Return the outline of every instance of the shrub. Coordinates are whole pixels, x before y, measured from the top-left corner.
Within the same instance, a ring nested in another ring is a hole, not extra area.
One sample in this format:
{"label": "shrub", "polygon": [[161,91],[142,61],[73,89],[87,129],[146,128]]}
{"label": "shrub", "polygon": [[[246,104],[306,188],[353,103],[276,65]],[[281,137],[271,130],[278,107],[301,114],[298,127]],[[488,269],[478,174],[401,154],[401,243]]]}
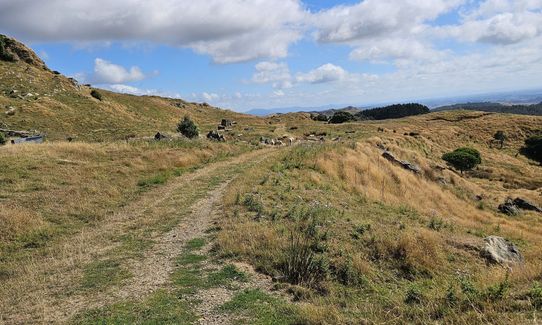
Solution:
{"label": "shrub", "polygon": [[315,121],[326,122],[329,120],[328,116],[327,116],[323,114],[316,114],[318,115],[315,115],[311,118]]}
{"label": "shrub", "polygon": [[479,152],[475,149],[469,148],[459,148],[452,152],[444,154],[441,158],[444,160],[454,168],[460,170],[462,174],[464,171],[472,169],[481,163],[481,156]]}
{"label": "shrub", "polygon": [[399,104],[378,108],[366,110],[360,112],[356,115],[362,119],[371,119],[378,120],[400,118],[404,117],[417,115],[426,114],[430,112],[429,108],[423,105],[415,103],[411,103],[409,104]]}
{"label": "shrub", "polygon": [[181,122],[179,123],[177,127],[177,131],[186,137],[191,139],[193,138],[197,138],[199,135],[199,131],[197,126],[189,117],[185,116]]}
{"label": "shrub", "polygon": [[502,149],[507,138],[506,133],[505,135],[504,131],[498,131],[494,134],[493,138],[498,141],[499,141],[500,145],[501,150]]}
{"label": "shrub", "polygon": [[335,124],[339,124],[355,120],[355,116],[350,113],[345,111],[340,111],[338,112],[337,112],[329,119],[329,123]]}
{"label": "shrub", "polygon": [[521,152],[527,157],[538,162],[542,165],[542,135],[537,135],[529,138],[525,140],[525,145],[522,149]]}
{"label": "shrub", "polygon": [[422,291],[417,285],[413,285],[407,290],[404,301],[407,304],[420,304],[424,298],[423,295]]}
{"label": "shrub", "polygon": [[6,143],[6,139],[3,133],[0,132],[0,145],[4,145]]}
{"label": "shrub", "polygon": [[100,101],[104,100],[103,99],[103,97],[101,93],[97,90],[93,89],[90,94],[91,94],[92,97]]}

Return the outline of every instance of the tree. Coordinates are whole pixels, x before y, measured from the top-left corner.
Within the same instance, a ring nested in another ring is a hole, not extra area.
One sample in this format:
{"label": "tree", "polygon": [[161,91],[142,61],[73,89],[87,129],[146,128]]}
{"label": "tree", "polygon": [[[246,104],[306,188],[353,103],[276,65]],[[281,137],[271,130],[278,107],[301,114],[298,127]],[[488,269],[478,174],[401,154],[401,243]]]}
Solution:
{"label": "tree", "polygon": [[339,124],[355,120],[355,118],[351,113],[343,111],[338,111],[340,112],[336,112],[329,120],[329,123],[334,124]]}
{"label": "tree", "polygon": [[328,116],[327,116],[324,114],[316,114],[318,115],[315,115],[311,118],[315,121],[326,122],[329,120]]}
{"label": "tree", "polygon": [[500,130],[496,132],[493,137],[495,140],[499,141],[500,145],[501,150],[502,149],[504,145],[504,143],[507,139],[507,137],[503,130],[502,132]]}
{"label": "tree", "polygon": [[542,165],[542,135],[537,135],[535,136],[529,137],[529,138],[525,140],[525,144],[523,148],[521,149],[521,153],[523,154],[527,157],[538,162]]}
{"label": "tree", "polygon": [[187,116],[185,116],[182,121],[178,124],[177,129],[178,133],[179,132],[186,137],[191,139],[199,136],[199,131],[197,125]]}
{"label": "tree", "polygon": [[452,152],[444,154],[441,158],[444,160],[454,168],[460,170],[462,174],[464,171],[472,169],[481,163],[481,156],[479,152],[475,149],[469,148],[459,148]]}
{"label": "tree", "polygon": [[358,118],[365,120],[369,119],[372,120],[376,120],[393,119],[400,118],[417,115],[426,114],[430,112],[430,110],[427,106],[415,103],[408,104],[399,104],[383,107],[365,110],[357,113]]}

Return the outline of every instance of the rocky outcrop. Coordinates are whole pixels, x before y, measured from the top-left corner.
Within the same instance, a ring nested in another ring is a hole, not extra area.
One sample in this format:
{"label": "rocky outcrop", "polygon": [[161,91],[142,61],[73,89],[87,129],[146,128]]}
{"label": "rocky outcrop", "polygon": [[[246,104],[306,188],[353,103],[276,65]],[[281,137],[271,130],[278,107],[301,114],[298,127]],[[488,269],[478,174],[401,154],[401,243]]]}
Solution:
{"label": "rocky outcrop", "polygon": [[513,200],[509,198],[503,203],[498,206],[499,211],[509,216],[515,216],[519,214],[519,210],[517,206],[515,205]]}
{"label": "rocky outcrop", "polygon": [[21,43],[14,39],[0,34],[0,59],[4,61],[8,61],[15,62],[22,61],[30,65],[47,70],[45,63],[30,49]]}
{"label": "rocky outcrop", "polygon": [[536,205],[522,198],[519,197],[513,200],[511,198],[507,198],[503,204],[498,206],[499,211],[510,216],[514,216],[520,213],[520,209],[529,211],[533,211],[537,212],[542,213],[542,209]]}
{"label": "rocky outcrop", "polygon": [[410,171],[416,174],[420,174],[422,172],[421,171],[420,167],[407,161],[400,160],[394,156],[390,151],[385,150],[382,155],[384,158],[393,163],[400,166],[405,169]]}
{"label": "rocky outcrop", "polygon": [[207,135],[207,137],[208,139],[217,141],[221,142],[225,142],[225,139],[223,135],[222,135],[217,131],[210,131]]}
{"label": "rocky outcrop", "polygon": [[498,264],[507,264],[505,265],[521,264],[524,262],[524,258],[515,245],[509,241],[501,237],[494,236],[490,236],[484,239],[486,244],[481,251],[481,256],[485,258],[489,263]]}
{"label": "rocky outcrop", "polygon": [[518,197],[512,202],[519,208],[525,210],[531,211],[535,211],[541,213],[542,213],[542,208],[539,207],[534,204],[533,203],[526,200]]}

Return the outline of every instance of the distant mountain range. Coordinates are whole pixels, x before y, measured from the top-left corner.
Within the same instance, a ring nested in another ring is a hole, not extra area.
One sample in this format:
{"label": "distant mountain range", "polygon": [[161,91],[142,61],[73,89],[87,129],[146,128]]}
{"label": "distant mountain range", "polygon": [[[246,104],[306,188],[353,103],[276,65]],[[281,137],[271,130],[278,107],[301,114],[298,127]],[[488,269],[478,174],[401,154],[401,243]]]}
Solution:
{"label": "distant mountain range", "polygon": [[[291,107],[279,108],[255,109],[245,112],[248,114],[262,116],[274,114],[282,114],[294,112],[298,112],[321,113],[325,115],[332,115],[337,111],[347,111],[353,114],[357,113],[362,110],[373,108],[386,106],[402,102],[417,102],[435,110],[456,109],[459,104],[464,109],[471,109],[478,108],[489,109],[493,105],[496,112],[510,112],[510,107],[518,106],[530,106],[534,104],[542,102],[542,89],[501,92],[443,98],[414,100],[391,102],[370,104],[358,105],[335,104],[316,107]],[[535,108],[523,109],[516,107],[516,111],[530,112],[529,115],[541,115],[539,114],[532,114],[538,112]],[[528,114],[526,113],[515,113],[518,114]]]}
{"label": "distant mountain range", "polygon": [[487,112],[504,113],[516,114],[523,115],[531,115],[542,116],[542,102],[538,104],[524,105],[506,105],[499,103],[485,102],[480,103],[474,103],[456,104],[452,105],[444,106],[434,109],[434,111],[461,110],[471,110]]}

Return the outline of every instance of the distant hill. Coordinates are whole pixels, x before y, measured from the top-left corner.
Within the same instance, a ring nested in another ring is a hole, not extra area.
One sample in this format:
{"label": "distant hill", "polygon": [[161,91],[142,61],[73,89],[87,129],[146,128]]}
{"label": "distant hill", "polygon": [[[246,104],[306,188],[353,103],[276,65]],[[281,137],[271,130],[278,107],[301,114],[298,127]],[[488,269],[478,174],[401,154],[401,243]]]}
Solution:
{"label": "distant hill", "polygon": [[505,113],[523,115],[527,115],[542,116],[542,103],[529,105],[505,105],[500,103],[486,102],[481,102],[479,103],[468,103],[451,105],[439,107],[433,110],[436,111],[461,110],[468,110],[488,112],[501,113]]}

